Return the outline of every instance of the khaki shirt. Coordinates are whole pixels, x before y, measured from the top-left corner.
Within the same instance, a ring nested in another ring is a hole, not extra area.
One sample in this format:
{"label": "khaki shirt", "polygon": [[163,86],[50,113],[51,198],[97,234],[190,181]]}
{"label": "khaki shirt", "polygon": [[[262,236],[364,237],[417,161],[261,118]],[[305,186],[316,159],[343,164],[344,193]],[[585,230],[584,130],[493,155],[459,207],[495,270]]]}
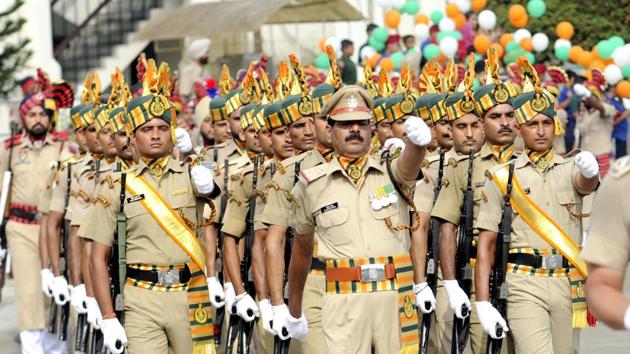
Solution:
{"label": "khaki shirt", "polygon": [[268,191],[267,196],[267,202],[260,218],[260,222],[270,225],[276,225],[285,227],[289,227],[289,216],[294,201],[294,197],[291,192],[292,189],[296,183],[297,178],[295,173],[296,163],[300,161],[300,170],[305,170],[327,162],[316,148],[282,161],[282,167],[277,169],[277,171],[265,188]]}
{"label": "khaki shirt", "polygon": [[[431,215],[442,219],[455,225],[459,225],[461,214],[461,208],[464,201],[464,197],[468,179],[468,155],[464,155],[458,154],[457,156],[448,160],[449,164],[444,170],[443,185],[437,200],[432,210]],[[484,144],[479,152],[475,155],[473,163],[472,181],[473,197],[473,226],[478,216],[482,198],[481,189],[486,182],[486,171],[499,164],[488,145]],[[474,228],[474,234],[479,233]]]}
{"label": "khaki shirt", "polygon": [[598,110],[594,109],[589,111],[582,107],[576,114],[576,124],[580,134],[580,149],[592,152],[596,156],[612,153],[612,138],[613,122],[616,111],[614,107],[606,103],[602,103],[606,112],[602,115]]}
{"label": "khaki shirt", "polygon": [[[59,178],[55,188],[53,190],[49,207],[49,211],[59,212],[62,213],[66,212],[66,207],[65,203],[67,194],[69,194],[68,187],[70,187],[70,191],[76,188],[76,180],[70,176],[70,186],[68,186],[68,174],[84,165],[89,158],[87,154],[76,155],[72,158],[65,161],[62,167]],[[66,213],[66,219],[69,219],[68,215]],[[71,165],[70,169],[67,167]]]}
{"label": "khaki shirt", "polygon": [[[439,167],[439,153],[437,150],[426,158],[422,163],[423,178],[416,183],[416,188],[414,192],[414,203],[419,213],[430,213],[433,207],[434,202],[435,186],[438,177]],[[454,149],[450,149],[445,153],[444,160],[444,168],[445,170],[448,162],[451,158],[456,158],[457,154]]]}
{"label": "khaki shirt", "polygon": [[[514,174],[527,195],[579,245],[582,237],[582,221],[580,215],[582,211],[582,198],[587,193],[577,190],[575,184],[575,177],[578,170],[574,163],[573,154],[565,158],[555,154],[547,171],[543,175],[534,165],[526,154],[522,154],[514,161],[515,167]],[[503,201],[503,194],[493,181],[488,180],[483,189],[483,202],[475,226],[479,229],[483,229],[497,232],[502,215]],[[545,248],[550,250],[550,245],[541,238],[515,211],[512,218],[511,248],[520,247],[531,247],[539,249]],[[495,167],[490,172],[492,173],[505,165]]]}
{"label": "khaki shirt", "polygon": [[[229,177],[237,173],[251,162],[247,154],[240,149],[232,139],[221,144],[206,147],[202,149],[199,155],[202,156],[204,161],[209,162],[215,162],[217,166],[215,173],[215,184],[221,187],[223,193],[229,193]],[[216,216],[215,222],[220,222],[219,218],[223,211],[221,209],[221,194],[212,200],[212,202],[215,208]],[[226,167],[225,162],[226,157],[228,160],[227,170],[228,174],[228,188],[226,189],[224,176]],[[204,209],[204,217],[209,219],[210,213],[210,209],[207,205]]]}
{"label": "khaki shirt", "polygon": [[[171,264],[182,264],[190,261],[190,257],[163,230],[140,201],[129,202],[130,193],[126,190],[124,212],[127,218],[126,231],[127,263],[132,264],[142,263],[158,265]],[[170,158],[162,176],[158,182],[144,162],[141,162],[129,172],[141,177],[159,193],[169,206],[189,223],[199,223],[202,204],[198,200],[189,176],[189,167],[187,163]],[[111,184],[105,184],[96,198],[96,202],[86,215],[86,221],[79,230],[77,235],[111,247],[117,225],[117,215],[120,205],[120,173],[115,173]]]}
{"label": "khaki shirt", "polygon": [[630,189],[630,157],[623,157],[614,162],[608,176],[603,182],[599,189],[594,203],[593,212],[590,218],[590,225],[586,242],[581,254],[582,258],[587,262],[623,271],[630,260],[630,200],[626,192]]}
{"label": "khaki shirt", "polygon": [[[396,191],[397,201],[378,210],[372,208],[370,194],[385,186],[393,183],[388,174],[385,164],[375,157],[370,156],[367,161],[366,174],[361,187],[357,188],[345,174],[337,159],[333,159],[330,163],[319,165],[302,171],[299,181],[292,190],[295,200],[291,213],[290,225],[298,235],[318,232],[318,257],[325,259],[354,258],[403,255],[409,253],[410,247],[409,233],[407,230],[395,231],[386,225],[388,218],[394,226],[409,225],[409,206]],[[393,175],[405,193],[411,195],[416,181],[407,181],[399,178],[395,160],[392,164]]]}
{"label": "khaki shirt", "polygon": [[77,190],[73,193],[74,197],[70,199],[70,203],[72,203],[71,226],[80,226],[84,221],[88,210],[95,200],[95,191],[97,186],[113,168],[112,164],[103,158],[101,158],[98,163],[99,167],[98,175],[95,169],[97,164],[96,160],[92,160],[77,171],[75,175],[77,182]]}

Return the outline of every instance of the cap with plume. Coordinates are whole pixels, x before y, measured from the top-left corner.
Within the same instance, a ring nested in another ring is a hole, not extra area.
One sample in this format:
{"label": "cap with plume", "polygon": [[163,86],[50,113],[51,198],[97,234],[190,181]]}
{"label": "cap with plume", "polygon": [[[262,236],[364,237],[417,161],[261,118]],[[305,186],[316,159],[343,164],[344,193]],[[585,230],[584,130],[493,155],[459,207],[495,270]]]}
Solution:
{"label": "cap with plume", "polygon": [[374,103],[374,118],[377,124],[382,121],[386,120],[393,121],[392,114],[387,105],[389,99],[393,93],[393,86],[391,82],[390,78],[386,70],[381,69],[379,73],[378,88],[379,95],[375,98]]}
{"label": "cap with plume", "polygon": [[132,98],[131,92],[127,84],[126,84],[124,76],[121,70],[117,68],[115,73],[112,78],[112,85],[113,87],[115,81],[117,86],[116,96],[113,100],[114,92],[112,88],[112,95],[110,96],[111,106],[109,113],[109,122],[113,132],[117,132],[123,130],[130,134],[130,129],[127,123],[127,106]]}
{"label": "cap with plume", "polygon": [[487,58],[485,61],[485,66],[486,80],[485,85],[481,87],[475,92],[476,110],[478,116],[482,117],[490,110],[500,104],[508,104],[509,99],[516,96],[519,93],[517,89],[512,83],[508,82],[505,83],[501,82],[499,75],[499,60],[495,48],[489,48],[487,52]]}
{"label": "cap with plume", "polygon": [[446,110],[444,106],[444,101],[447,95],[439,92],[442,88],[443,83],[447,80],[442,77],[440,71],[439,64],[433,60],[425,64],[421,73],[419,80],[420,91],[423,93],[416,101],[416,106],[415,108],[421,118],[426,121],[430,120],[434,123],[436,122],[446,115]]}
{"label": "cap with plume", "polygon": [[380,95],[379,91],[373,80],[373,74],[372,69],[370,65],[365,65],[364,68],[364,85],[366,89],[370,94],[372,97],[376,97]]}
{"label": "cap with plume", "polygon": [[334,49],[330,44],[325,47],[329,62],[330,67],[325,81],[313,89],[311,95],[313,103],[313,114],[320,114],[322,109],[325,104],[332,96],[336,92],[342,87],[342,83]]}
{"label": "cap with plume", "polygon": [[405,62],[402,67],[400,73],[400,77],[397,89],[396,90],[396,94],[389,98],[387,104],[388,108],[391,112],[391,117],[394,121],[402,118],[406,116],[414,114],[416,103],[416,98],[412,93],[412,75],[407,62]]}
{"label": "cap with plume", "polygon": [[294,73],[294,80],[291,91],[291,95],[286,98],[283,103],[283,114],[285,114],[289,120],[294,122],[304,117],[313,116],[313,103],[301,63],[295,54],[290,54],[289,59],[293,67]]}
{"label": "cap with plume", "polygon": [[47,74],[41,68],[37,68],[37,86],[34,93],[25,97],[21,102],[19,108],[20,117],[22,120],[33,107],[38,106],[47,111],[51,119],[52,124],[55,125],[58,121],[58,110],[61,108],[71,108],[73,100],[73,89],[64,81],[55,82],[51,84]]}

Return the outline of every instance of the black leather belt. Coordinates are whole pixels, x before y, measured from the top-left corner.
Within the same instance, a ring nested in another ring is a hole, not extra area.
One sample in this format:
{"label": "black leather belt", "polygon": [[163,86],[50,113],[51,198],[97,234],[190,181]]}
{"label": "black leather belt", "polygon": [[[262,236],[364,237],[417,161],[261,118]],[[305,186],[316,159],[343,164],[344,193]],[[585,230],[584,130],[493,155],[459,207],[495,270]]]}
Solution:
{"label": "black leather belt", "polygon": [[171,286],[177,284],[181,284],[188,283],[191,277],[190,269],[186,266],[183,270],[168,270],[164,271],[152,270],[144,270],[128,267],[126,273],[128,277],[136,280],[143,281],[165,286]]}
{"label": "black leather belt", "polygon": [[313,258],[311,264],[310,270],[318,270],[325,271],[326,267],[326,264],[317,258]]}
{"label": "black leather belt", "polygon": [[14,208],[13,207],[10,211],[10,216],[11,216],[26,220],[26,221],[31,222],[39,221],[39,214],[37,211],[31,212],[33,211],[28,211],[24,209]]}
{"label": "black leather belt", "polygon": [[508,256],[508,262],[513,264],[529,266],[536,268],[551,269],[568,268],[569,264],[568,260],[560,254],[544,255],[535,255],[524,253],[510,253]]}

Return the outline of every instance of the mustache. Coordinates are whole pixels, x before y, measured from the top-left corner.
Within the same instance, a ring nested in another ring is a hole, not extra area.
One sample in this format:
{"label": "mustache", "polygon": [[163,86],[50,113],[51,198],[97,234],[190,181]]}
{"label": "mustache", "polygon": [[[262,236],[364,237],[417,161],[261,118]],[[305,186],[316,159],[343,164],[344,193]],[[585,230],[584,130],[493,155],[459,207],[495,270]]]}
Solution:
{"label": "mustache", "polygon": [[364,140],[360,133],[352,133],[345,138],[345,142],[350,142],[348,141],[356,140],[360,142],[363,142]]}
{"label": "mustache", "polygon": [[507,127],[503,127],[498,130],[498,133],[502,133],[504,132],[511,133],[514,131],[511,128]]}

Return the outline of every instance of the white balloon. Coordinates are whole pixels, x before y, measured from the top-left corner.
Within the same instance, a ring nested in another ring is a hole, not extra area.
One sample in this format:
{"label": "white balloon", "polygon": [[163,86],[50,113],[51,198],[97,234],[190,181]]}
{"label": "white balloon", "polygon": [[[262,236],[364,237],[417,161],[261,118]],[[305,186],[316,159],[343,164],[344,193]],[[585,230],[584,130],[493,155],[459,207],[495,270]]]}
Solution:
{"label": "white balloon", "polygon": [[395,9],[399,10],[405,5],[406,1],[407,0],[390,0],[391,6]]}
{"label": "white balloon", "polygon": [[478,18],[478,23],[481,28],[485,30],[491,30],[495,27],[496,23],[496,16],[494,12],[490,10],[484,10],[479,13]]}
{"label": "white balloon", "polygon": [[447,36],[440,41],[439,46],[439,47],[442,52],[448,58],[453,58],[455,55],[458,49],[458,43],[456,39],[452,37],[448,36]]}
{"label": "white balloon", "polygon": [[439,27],[440,31],[454,31],[456,28],[455,22],[451,19],[447,17],[445,17],[441,19],[439,23]]}
{"label": "white balloon", "polygon": [[338,56],[341,55],[341,42],[338,38],[330,36],[325,42],[325,46],[331,45]]}
{"label": "white balloon", "polygon": [[531,33],[529,30],[522,28],[523,29],[518,29],[518,30],[514,32],[513,40],[518,43],[520,43],[523,39],[527,38],[531,38]]}
{"label": "white balloon", "polygon": [[604,68],[604,78],[606,79],[607,83],[611,85],[615,85],[624,78],[621,70],[620,67],[614,64],[610,64]]}
{"label": "white balloon", "polygon": [[554,44],[554,49],[558,48],[559,47],[566,47],[564,46],[570,47],[572,46],[571,42],[565,39],[557,39]]}
{"label": "white balloon", "polygon": [[536,52],[541,52],[547,49],[547,48],[549,44],[549,40],[548,36],[544,33],[536,33],[532,38],[532,43],[533,47]]}
{"label": "white balloon", "polygon": [[429,30],[429,26],[425,24],[416,24],[414,28],[414,34],[418,37],[419,37],[421,41],[429,37],[430,33]]}
{"label": "white balloon", "polygon": [[468,13],[471,9],[471,1],[469,0],[454,0],[453,3],[455,3],[458,7],[461,13]]}
{"label": "white balloon", "polygon": [[377,5],[383,8],[389,8],[391,5],[391,0],[376,0]]}
{"label": "white balloon", "polygon": [[617,66],[622,67],[628,65],[630,65],[630,46],[626,45],[625,46],[616,48],[613,52],[611,57],[613,61]]}
{"label": "white balloon", "polygon": [[365,46],[361,51],[359,54],[362,59],[365,58],[370,58],[376,54],[377,53],[375,49],[373,47],[369,46]]}

